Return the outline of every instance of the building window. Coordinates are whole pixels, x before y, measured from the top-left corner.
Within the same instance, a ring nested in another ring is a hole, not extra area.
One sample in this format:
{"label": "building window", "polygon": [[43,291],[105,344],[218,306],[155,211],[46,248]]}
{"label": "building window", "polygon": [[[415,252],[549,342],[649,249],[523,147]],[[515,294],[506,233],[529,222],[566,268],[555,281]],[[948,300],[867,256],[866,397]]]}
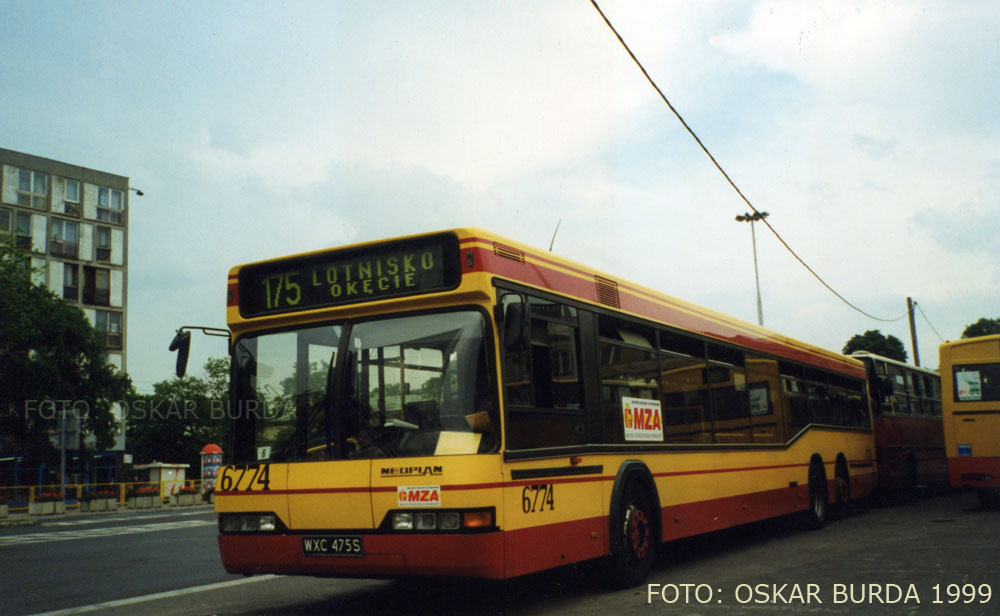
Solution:
{"label": "building window", "polygon": [[95,327],[104,336],[106,343],[106,348],[113,349],[122,349],[122,313],[99,310],[97,310],[95,316]]}
{"label": "building window", "polygon": [[83,303],[88,304],[105,306],[110,305],[110,270],[100,268],[84,267]]}
{"label": "building window", "polygon": [[100,262],[110,262],[111,258],[111,228],[98,226],[96,230],[96,260]]}
{"label": "building window", "polygon": [[69,215],[80,215],[80,182],[76,180],[65,179],[65,212]]}
{"label": "building window", "polygon": [[17,248],[25,250],[31,250],[32,246],[31,227],[31,214],[24,212],[15,212],[14,228],[15,244]]}
{"label": "building window", "polygon": [[64,263],[63,288],[63,298],[67,300],[78,301],[79,295],[79,272],[78,267],[74,264]]}
{"label": "building window", "polygon": [[11,211],[4,208],[0,208],[0,232],[4,232],[8,233],[11,231],[12,215]]}
{"label": "building window", "polygon": [[19,170],[18,177],[18,205],[44,210],[46,207],[47,183],[48,176],[43,173],[25,170]]}
{"label": "building window", "polygon": [[50,253],[54,256],[73,258],[78,258],[79,240],[79,223],[53,218],[51,222],[52,229],[51,234]]}
{"label": "building window", "polygon": [[98,201],[97,220],[119,224],[123,224],[123,208],[124,200],[122,191],[108,188],[98,187]]}

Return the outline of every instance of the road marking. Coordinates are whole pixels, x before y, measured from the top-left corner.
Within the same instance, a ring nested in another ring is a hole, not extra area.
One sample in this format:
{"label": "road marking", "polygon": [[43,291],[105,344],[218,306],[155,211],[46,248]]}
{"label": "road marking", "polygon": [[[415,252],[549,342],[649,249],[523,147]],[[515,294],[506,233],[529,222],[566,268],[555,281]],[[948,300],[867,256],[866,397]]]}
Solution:
{"label": "road marking", "polygon": [[186,511],[184,512],[174,512],[158,514],[131,514],[108,516],[97,516],[89,518],[76,520],[47,521],[43,521],[42,525],[46,527],[53,526],[70,526],[96,524],[106,522],[145,520],[157,518],[185,516],[200,515],[214,515],[214,512],[208,511]]}
{"label": "road marking", "polygon": [[0,546],[18,545],[101,537],[102,537],[171,530],[201,526],[216,525],[216,520],[188,520],[184,521],[90,529],[86,529],[23,534],[0,537]]}
{"label": "road marking", "polygon": [[265,575],[239,579],[172,591],[163,592],[142,596],[65,609],[38,614],[34,616],[60,616],[99,611],[128,606],[144,602],[176,597],[195,593],[213,590],[273,579],[280,576],[268,574]]}

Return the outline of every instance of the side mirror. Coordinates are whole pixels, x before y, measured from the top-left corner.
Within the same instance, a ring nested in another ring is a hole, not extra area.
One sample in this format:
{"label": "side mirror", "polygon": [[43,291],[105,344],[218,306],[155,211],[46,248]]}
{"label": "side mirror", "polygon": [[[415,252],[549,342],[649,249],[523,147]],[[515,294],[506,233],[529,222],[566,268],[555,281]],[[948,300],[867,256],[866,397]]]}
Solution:
{"label": "side mirror", "polygon": [[186,374],[186,369],[190,348],[191,335],[189,331],[177,330],[176,334],[169,346],[169,350],[178,352],[176,364],[176,373],[178,378],[182,377]]}
{"label": "side mirror", "polygon": [[521,351],[527,348],[530,343],[529,317],[527,304],[523,302],[513,302],[505,306],[503,325],[503,343],[506,351]]}

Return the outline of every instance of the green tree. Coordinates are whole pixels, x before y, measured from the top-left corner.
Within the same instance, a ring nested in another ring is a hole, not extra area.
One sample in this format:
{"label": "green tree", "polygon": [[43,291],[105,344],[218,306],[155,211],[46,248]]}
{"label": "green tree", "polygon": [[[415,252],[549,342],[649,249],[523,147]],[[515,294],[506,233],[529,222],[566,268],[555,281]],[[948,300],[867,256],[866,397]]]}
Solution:
{"label": "green tree", "polygon": [[30,255],[10,245],[9,235],[0,232],[0,378],[0,455],[20,455],[30,462],[52,460],[56,455],[49,438],[65,411],[79,418],[82,432],[96,437],[96,449],[107,449],[112,446],[117,425],[111,410],[114,402],[127,398],[132,389],[130,378],[107,362],[103,338],[88,321],[82,311],[64,301],[46,288],[31,282]]}
{"label": "green tree", "polygon": [[999,334],[1000,334],[1000,318],[981,318],[974,323],[967,326],[961,336],[962,339]]}
{"label": "green tree", "polygon": [[227,399],[218,397],[229,378],[225,359],[209,359],[204,367],[209,380],[189,376],[154,383],[154,393],[149,396],[136,396],[129,401],[128,425],[127,451],[133,454],[135,463],[140,464],[156,461],[189,464],[193,475],[200,467],[200,451],[206,444],[214,442],[227,449],[228,441]]}
{"label": "green tree", "polygon": [[901,340],[892,335],[884,335],[878,330],[868,330],[863,334],[855,335],[848,341],[843,350],[843,354],[850,354],[856,351],[867,351],[885,357],[903,362],[907,361],[907,354]]}
{"label": "green tree", "polygon": [[226,358],[209,358],[203,368],[206,376],[206,393],[216,416],[224,415],[221,419],[212,422],[213,430],[212,442],[220,445],[225,452],[232,452],[232,439],[233,423],[229,409],[230,360]]}

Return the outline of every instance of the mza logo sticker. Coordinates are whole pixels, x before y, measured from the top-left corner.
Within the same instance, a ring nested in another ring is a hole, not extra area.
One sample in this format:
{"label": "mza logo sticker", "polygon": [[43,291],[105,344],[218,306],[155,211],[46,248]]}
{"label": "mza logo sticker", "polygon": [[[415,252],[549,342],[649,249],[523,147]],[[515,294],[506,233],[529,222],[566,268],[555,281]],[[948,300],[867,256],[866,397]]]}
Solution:
{"label": "mza logo sticker", "polygon": [[398,506],[403,507],[441,507],[441,491],[440,486],[408,486],[397,488]]}
{"label": "mza logo sticker", "polygon": [[663,426],[661,409],[659,400],[622,397],[624,429],[624,436],[626,441],[640,441],[663,442]]}

